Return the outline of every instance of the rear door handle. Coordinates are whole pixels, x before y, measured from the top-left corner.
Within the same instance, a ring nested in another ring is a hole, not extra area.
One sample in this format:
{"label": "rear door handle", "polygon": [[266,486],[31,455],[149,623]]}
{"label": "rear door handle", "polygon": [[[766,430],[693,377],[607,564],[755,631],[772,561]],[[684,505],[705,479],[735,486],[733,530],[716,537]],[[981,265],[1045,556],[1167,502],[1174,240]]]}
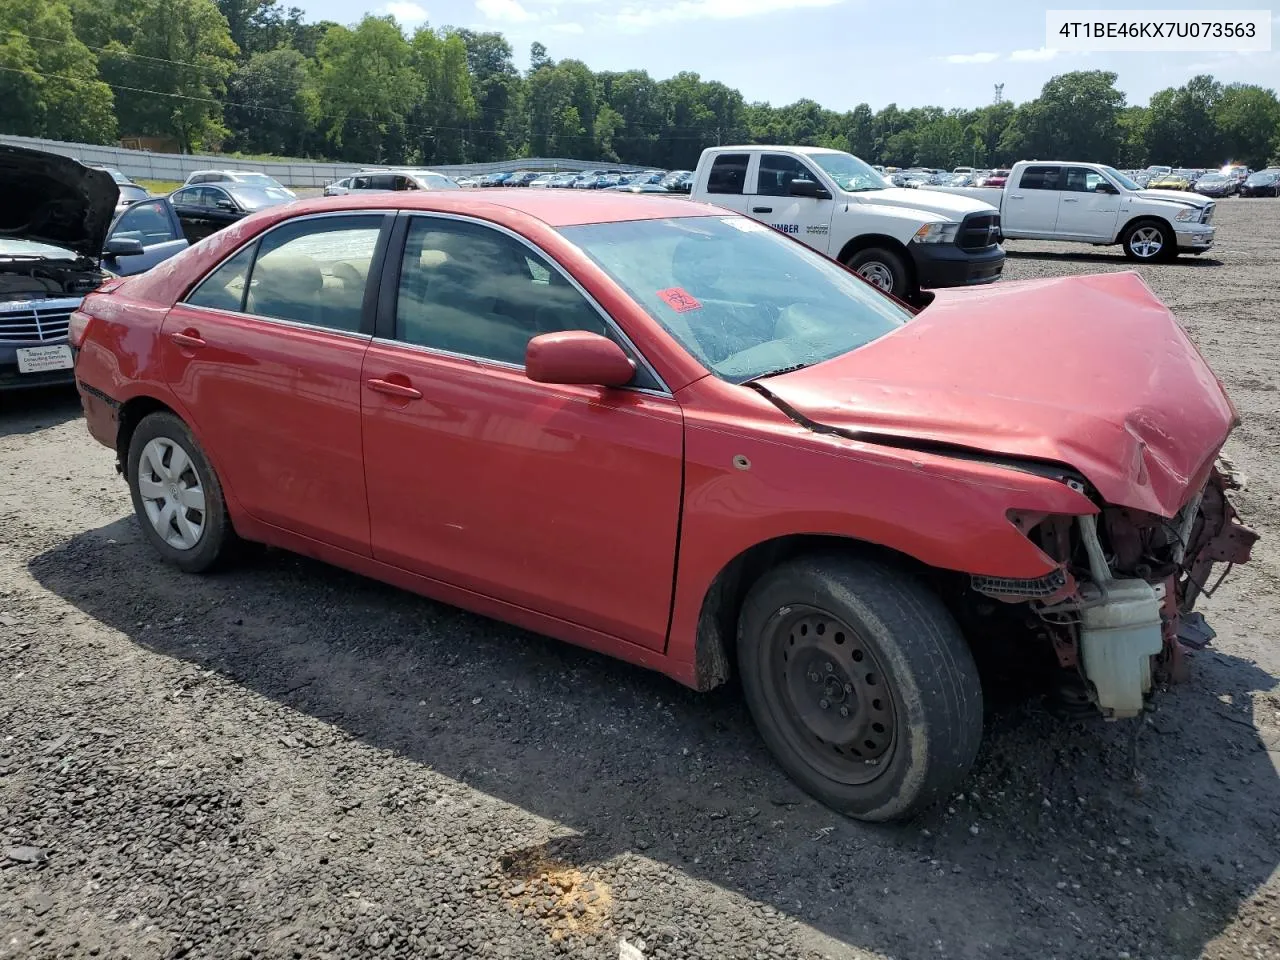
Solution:
{"label": "rear door handle", "polygon": [[206,341],[200,337],[198,331],[193,329],[189,329],[185,331],[172,333],[170,336],[171,341],[179,346],[190,349],[197,349],[207,346]]}
{"label": "rear door handle", "polygon": [[1062,198],[1062,202],[1067,203],[1077,203],[1079,199],[1075,198]]}
{"label": "rear door handle", "polygon": [[407,383],[401,383],[377,378],[373,378],[366,381],[368,387],[373,391],[400,398],[416,400],[422,398],[422,393]]}
{"label": "rear door handle", "polygon": [[769,213],[773,212],[773,207],[758,206],[752,208],[752,213]]}
{"label": "rear door handle", "polygon": [[1019,200],[1024,198],[1023,195],[1010,194],[1010,198],[1013,199],[1017,199]]}

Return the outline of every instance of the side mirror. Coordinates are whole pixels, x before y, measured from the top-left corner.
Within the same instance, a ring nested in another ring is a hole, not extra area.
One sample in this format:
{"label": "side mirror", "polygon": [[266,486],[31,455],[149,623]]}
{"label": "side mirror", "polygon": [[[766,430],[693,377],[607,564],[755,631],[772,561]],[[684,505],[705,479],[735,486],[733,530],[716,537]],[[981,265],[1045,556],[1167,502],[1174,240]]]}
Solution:
{"label": "side mirror", "polygon": [[830,199],[830,193],[815,181],[804,179],[792,180],[789,186],[790,195],[818,199]]}
{"label": "side mirror", "polygon": [[1111,184],[1104,182],[1096,185],[1094,192],[1105,194],[1118,194],[1119,191]]}
{"label": "side mirror", "polygon": [[231,200],[225,198],[221,198],[216,200],[215,204],[218,209],[233,211],[235,206]]}
{"label": "side mirror", "polygon": [[535,336],[527,345],[525,363],[526,376],[532,381],[545,383],[591,385],[610,387],[623,386],[631,381],[635,373],[635,365],[618,344],[600,335],[586,331],[564,331]]}
{"label": "side mirror", "polygon": [[145,251],[142,242],[136,238],[120,237],[115,237],[107,240],[102,251],[106,257],[117,257],[142,255]]}

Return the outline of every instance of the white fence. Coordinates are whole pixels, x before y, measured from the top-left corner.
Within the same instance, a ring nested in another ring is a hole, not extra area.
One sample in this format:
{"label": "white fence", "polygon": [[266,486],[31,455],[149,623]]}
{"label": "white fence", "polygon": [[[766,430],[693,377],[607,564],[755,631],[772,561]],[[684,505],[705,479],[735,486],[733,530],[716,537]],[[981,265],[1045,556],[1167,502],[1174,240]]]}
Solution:
{"label": "white fence", "polygon": [[[203,169],[227,169],[248,170],[266,173],[289,187],[320,187],[333,180],[353,174],[372,165],[314,162],[277,162],[242,160],[230,156],[156,153],[113,146],[92,145],[0,134],[0,142],[73,157],[88,165],[113,167],[131,178],[182,182],[192,172]],[[430,165],[431,169],[456,176],[481,174],[506,170],[569,171],[603,168],[626,171],[643,169],[635,166],[559,158],[522,158],[507,161],[461,165]]]}

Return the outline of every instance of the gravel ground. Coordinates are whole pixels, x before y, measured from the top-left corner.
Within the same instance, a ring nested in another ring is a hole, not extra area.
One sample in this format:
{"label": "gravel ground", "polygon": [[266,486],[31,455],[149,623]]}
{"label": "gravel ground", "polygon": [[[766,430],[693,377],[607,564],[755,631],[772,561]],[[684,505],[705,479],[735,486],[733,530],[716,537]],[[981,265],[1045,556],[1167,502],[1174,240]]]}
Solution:
{"label": "gravel ground", "polygon": [[[1058,721],[1032,701],[998,710],[967,792],[909,826],[875,827],[840,818],[806,798],[776,770],[733,689],[699,697],[662,678],[279,552],[222,576],[192,579],[163,566],[141,539],[109,452],[90,441],[70,394],[6,395],[0,401],[0,958],[618,957],[622,937],[652,958],[1223,958],[1280,956],[1280,652],[1275,648],[1280,570],[1280,334],[1280,202],[1231,200],[1220,205],[1218,251],[1143,272],[1184,321],[1228,387],[1245,418],[1229,449],[1252,482],[1241,510],[1264,534],[1252,563],[1205,605],[1220,637],[1192,662],[1192,681],[1162,694],[1131,755],[1128,726]],[[1018,242],[1007,265],[1010,279],[1126,268],[1118,253]]]}

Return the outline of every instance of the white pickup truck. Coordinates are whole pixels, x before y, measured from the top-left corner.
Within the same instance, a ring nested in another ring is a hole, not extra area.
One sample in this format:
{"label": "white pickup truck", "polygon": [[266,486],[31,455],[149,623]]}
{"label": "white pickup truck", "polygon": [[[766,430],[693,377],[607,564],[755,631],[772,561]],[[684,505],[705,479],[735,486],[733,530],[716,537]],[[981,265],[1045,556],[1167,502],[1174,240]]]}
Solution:
{"label": "white pickup truck", "polygon": [[850,154],[825,148],[751,145],[709,148],[702,153],[692,182],[691,197],[742,213],[788,234],[850,267],[866,280],[902,299],[911,299],[923,288],[984,284],[999,280],[1004,263],[999,212],[984,201],[893,187],[878,171]]}
{"label": "white pickup truck", "polygon": [[1215,232],[1211,224],[1215,204],[1201,195],[1171,190],[1145,190],[1110,166],[1093,163],[1024,161],[1014,164],[1004,188],[925,187],[921,190],[968,196],[991,203],[1001,211],[1003,235],[1008,239],[1057,240],[1105,245],[1121,244],[1129,259],[1148,262],[1175,258],[1180,253],[1203,253],[1213,245]]}

